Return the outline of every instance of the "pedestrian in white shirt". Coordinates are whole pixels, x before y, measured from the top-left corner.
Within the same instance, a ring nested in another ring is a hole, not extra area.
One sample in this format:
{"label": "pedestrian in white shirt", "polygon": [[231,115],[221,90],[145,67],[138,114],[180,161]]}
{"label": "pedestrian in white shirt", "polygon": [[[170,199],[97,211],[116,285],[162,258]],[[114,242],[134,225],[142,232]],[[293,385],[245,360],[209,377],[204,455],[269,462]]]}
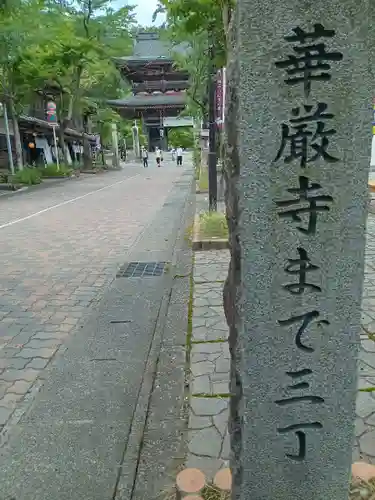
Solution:
{"label": "pedestrian in white shirt", "polygon": [[182,148],[180,147],[178,147],[177,150],[177,166],[182,166],[183,152]]}
{"label": "pedestrian in white shirt", "polygon": [[148,166],[148,152],[146,148],[144,147],[142,148],[142,152],[143,164],[146,169]]}
{"label": "pedestrian in white shirt", "polygon": [[158,167],[162,166],[161,165],[162,157],[161,150],[158,148],[156,148],[156,162]]}

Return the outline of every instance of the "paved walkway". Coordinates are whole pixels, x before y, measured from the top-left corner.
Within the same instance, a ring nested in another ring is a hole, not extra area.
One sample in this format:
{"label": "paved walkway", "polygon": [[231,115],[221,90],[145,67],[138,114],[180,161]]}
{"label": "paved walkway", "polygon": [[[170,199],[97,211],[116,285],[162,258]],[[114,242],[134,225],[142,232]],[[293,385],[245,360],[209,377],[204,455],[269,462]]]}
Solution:
{"label": "paved walkway", "polygon": [[59,348],[73,332],[77,332],[112,281],[119,266],[125,262],[131,249],[152,221],[184,171],[167,164],[161,170],[153,166],[146,170],[139,165],[127,166],[123,170],[99,175],[85,176],[48,188],[0,198],[0,243],[2,268],[0,282],[0,422],[1,438],[6,437],[8,429],[17,422],[28,406],[40,384],[45,369]]}
{"label": "paved walkway", "polygon": [[[227,426],[228,416],[228,392],[230,360],[227,341],[227,330],[222,303],[222,291],[227,272],[229,260],[229,251],[213,251],[195,252],[194,277],[194,290],[190,366],[191,370],[190,387],[191,391],[188,446],[189,450],[187,466],[201,468],[210,478],[221,468],[228,466],[229,454],[229,443]],[[375,388],[375,216],[370,214],[368,219],[361,341],[361,348],[359,356],[359,388]],[[362,460],[375,464],[375,392],[358,392],[355,428],[356,435],[353,453],[353,461]]]}

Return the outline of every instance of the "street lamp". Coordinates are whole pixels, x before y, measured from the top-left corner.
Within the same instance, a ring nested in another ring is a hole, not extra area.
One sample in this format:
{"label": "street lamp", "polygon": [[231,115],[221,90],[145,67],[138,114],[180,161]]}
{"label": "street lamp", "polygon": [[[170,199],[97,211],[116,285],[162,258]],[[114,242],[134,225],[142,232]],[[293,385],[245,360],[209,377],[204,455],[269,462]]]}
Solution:
{"label": "street lamp", "polygon": [[10,134],[8,116],[6,103],[4,103],[0,102],[0,113],[4,118],[7,145],[8,157],[9,164],[12,175],[14,175],[15,172],[14,167],[12,150]]}

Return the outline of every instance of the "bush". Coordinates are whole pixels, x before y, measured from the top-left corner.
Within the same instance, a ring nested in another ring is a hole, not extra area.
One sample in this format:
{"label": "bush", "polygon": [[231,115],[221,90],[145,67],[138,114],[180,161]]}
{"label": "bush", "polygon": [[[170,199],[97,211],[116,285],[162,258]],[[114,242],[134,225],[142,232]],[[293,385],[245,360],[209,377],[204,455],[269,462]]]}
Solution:
{"label": "bush", "polygon": [[50,164],[45,167],[41,167],[40,166],[39,171],[42,177],[63,177],[70,176],[73,170],[65,165],[61,164],[58,169],[56,164]]}
{"label": "bush", "polygon": [[199,226],[199,230],[200,236],[204,239],[216,238],[223,239],[228,239],[228,229],[226,217],[224,213],[220,212],[208,212],[200,215]]}
{"label": "bush", "polygon": [[8,181],[9,173],[1,172],[0,173],[0,183],[7,183]]}
{"label": "bush", "polygon": [[200,192],[207,192],[209,188],[209,183],[208,170],[207,168],[203,168],[202,170],[201,168],[199,179],[199,188]]}
{"label": "bush", "polygon": [[201,163],[201,152],[200,148],[198,144],[195,144],[193,151],[193,163],[195,170],[195,177],[197,181],[199,179],[199,175]]}
{"label": "bush", "polygon": [[190,149],[194,147],[194,132],[192,127],[179,127],[170,130],[168,134],[168,142],[171,146],[176,148],[181,147],[184,149]]}
{"label": "bush", "polygon": [[18,171],[15,175],[8,179],[11,179],[12,184],[18,184],[33,185],[40,184],[41,182],[41,176],[39,170],[35,168],[26,167],[22,171]]}

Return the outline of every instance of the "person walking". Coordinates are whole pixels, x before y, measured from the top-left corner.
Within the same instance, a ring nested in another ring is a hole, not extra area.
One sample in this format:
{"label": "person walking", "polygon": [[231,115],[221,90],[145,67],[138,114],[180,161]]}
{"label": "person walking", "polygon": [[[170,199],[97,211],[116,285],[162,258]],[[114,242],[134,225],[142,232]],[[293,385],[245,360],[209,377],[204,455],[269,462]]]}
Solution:
{"label": "person walking", "polygon": [[142,149],[142,152],[143,164],[145,168],[148,167],[148,152],[144,146]]}
{"label": "person walking", "polygon": [[171,151],[172,159],[173,163],[175,161],[176,153],[176,151],[174,147],[173,147]]}
{"label": "person walking", "polygon": [[158,148],[156,148],[156,162],[158,167],[160,167],[161,166],[162,156],[161,150]]}
{"label": "person walking", "polygon": [[177,166],[182,166],[183,155],[183,151],[181,147],[178,147],[177,150]]}

